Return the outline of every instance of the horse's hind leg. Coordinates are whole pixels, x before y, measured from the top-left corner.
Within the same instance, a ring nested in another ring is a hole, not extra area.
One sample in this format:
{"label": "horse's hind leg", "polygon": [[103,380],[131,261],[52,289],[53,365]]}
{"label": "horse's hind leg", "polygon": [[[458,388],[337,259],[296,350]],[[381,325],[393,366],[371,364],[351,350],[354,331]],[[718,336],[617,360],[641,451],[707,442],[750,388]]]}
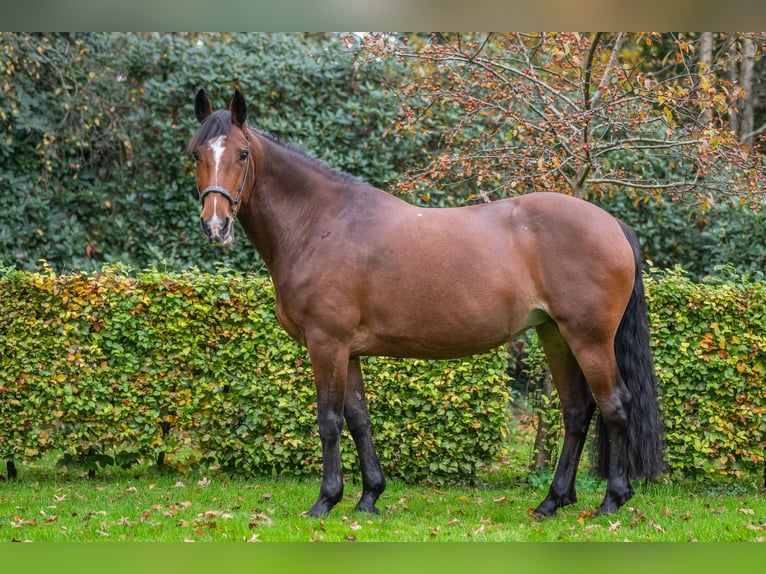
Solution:
{"label": "horse's hind leg", "polygon": [[605,496],[596,514],[613,514],[635,494],[629,482],[628,461],[628,431],[631,397],[619,373],[614,352],[613,342],[591,345],[575,353],[598,405],[607,432],[608,444],[607,488]]}
{"label": "horse's hind leg", "polygon": [[370,416],[366,403],[359,357],[351,357],[349,364],[344,414],[348,427],[356,446],[362,472],[363,488],[362,496],[355,509],[378,514],[379,512],[375,505],[377,500],[384,490],[386,483],[373,443],[370,426]]}
{"label": "horse's hind leg", "polygon": [[555,323],[550,321],[537,328],[538,335],[543,345],[562,407],[565,434],[562,450],[553,480],[546,498],[534,511],[535,516],[545,517],[554,515],[558,508],[576,502],[575,478],[590,422],[595,409],[595,404],[583,374],[569,346],[561,335]]}

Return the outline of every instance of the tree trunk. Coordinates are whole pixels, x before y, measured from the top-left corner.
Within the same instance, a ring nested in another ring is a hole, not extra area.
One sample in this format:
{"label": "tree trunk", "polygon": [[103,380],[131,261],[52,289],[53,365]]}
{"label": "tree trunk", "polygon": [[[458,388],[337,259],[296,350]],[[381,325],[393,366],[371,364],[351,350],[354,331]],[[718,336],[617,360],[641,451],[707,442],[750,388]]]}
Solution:
{"label": "tree trunk", "polygon": [[[737,43],[737,38],[735,33],[731,33],[727,35],[728,49],[728,55],[727,78],[732,88],[736,87],[738,83],[736,62],[738,58]],[[739,134],[739,116],[737,111],[738,101],[733,101],[728,110],[729,116],[729,126],[732,131]]]}
{"label": "tree trunk", "polygon": [[[713,32],[705,32],[701,34],[700,39],[699,60],[702,65],[701,68],[700,73],[710,76],[713,58]],[[703,126],[707,126],[712,119],[712,111],[709,106],[705,106],[700,119]]]}
{"label": "tree trunk", "polygon": [[742,61],[740,69],[740,84],[743,90],[743,95],[740,108],[740,122],[738,128],[739,141],[747,146],[751,146],[753,141],[755,100],[753,86],[753,73],[755,61],[755,45],[752,39],[746,36],[743,38],[742,55]]}
{"label": "tree trunk", "polygon": [[552,421],[549,412],[545,412],[553,399],[554,386],[552,376],[548,367],[546,367],[541,398],[542,406],[538,415],[538,426],[534,444],[532,470],[537,471],[541,470],[547,467],[550,463],[556,459],[557,452],[553,452],[555,449],[556,441],[549,440]]}

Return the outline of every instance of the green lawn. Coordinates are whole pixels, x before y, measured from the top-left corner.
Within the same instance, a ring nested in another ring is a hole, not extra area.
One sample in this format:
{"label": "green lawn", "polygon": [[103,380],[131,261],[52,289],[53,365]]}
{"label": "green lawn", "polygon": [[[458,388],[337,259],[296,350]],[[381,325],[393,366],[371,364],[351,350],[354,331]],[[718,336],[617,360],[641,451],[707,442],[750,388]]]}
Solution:
{"label": "green lawn", "polygon": [[592,517],[592,512],[601,500],[604,484],[585,473],[578,481],[579,503],[560,510],[556,517],[540,522],[530,516],[530,511],[544,496],[548,481],[521,471],[500,471],[488,474],[480,487],[413,486],[393,480],[379,502],[380,517],[353,512],[360,486],[352,481],[347,484],[345,499],[324,519],[307,518],[301,514],[312,505],[319,488],[318,480],[233,479],[212,474],[159,475],[146,468],[102,471],[92,480],[73,472],[62,473],[45,466],[20,465],[19,480],[0,482],[0,541],[358,541],[766,541],[766,500],[756,481],[710,486],[681,481],[636,485],[637,495],[614,516]]}

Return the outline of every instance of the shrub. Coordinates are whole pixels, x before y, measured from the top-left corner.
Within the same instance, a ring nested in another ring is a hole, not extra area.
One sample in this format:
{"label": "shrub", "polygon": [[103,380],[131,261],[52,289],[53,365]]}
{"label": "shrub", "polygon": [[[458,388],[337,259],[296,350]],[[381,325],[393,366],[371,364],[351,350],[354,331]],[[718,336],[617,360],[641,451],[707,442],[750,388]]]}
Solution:
{"label": "shrub", "polygon": [[258,255],[252,250],[220,251],[215,259],[198,229],[193,164],[184,157],[184,147],[198,125],[193,112],[193,96],[200,87],[207,89],[216,107],[225,107],[236,85],[247,96],[249,123],[303,147],[324,161],[383,189],[405,165],[426,153],[422,148],[427,135],[420,132],[398,142],[386,136],[397,110],[396,96],[369,69],[355,67],[353,57],[334,36],[261,33],[231,34],[20,33],[0,32],[0,73],[8,80],[0,88],[4,99],[0,115],[0,187],[14,191],[0,195],[5,224],[0,229],[0,262],[33,271],[44,257],[57,272],[97,271],[103,263],[122,262],[140,269],[159,264],[181,269],[198,265],[211,272],[220,264],[240,270],[258,269]]}
{"label": "shrub", "polygon": [[680,269],[660,273],[646,284],[653,336],[654,355],[661,386],[667,429],[668,462],[671,469],[685,475],[710,478],[762,473],[766,440],[766,381],[766,284],[733,274],[726,280],[710,280],[706,283],[694,283]]}
{"label": "shrub", "polygon": [[[32,458],[49,451],[63,451],[65,462],[92,469],[105,464],[128,465],[145,456],[182,470],[198,463],[220,465],[224,470],[245,474],[317,474],[321,458],[313,384],[308,356],[276,323],[272,285],[266,279],[229,272],[216,274],[147,272],[131,277],[118,267],[94,275],[80,274],[68,276],[5,270],[0,281],[0,345],[4,348],[0,389],[0,459]],[[471,477],[478,465],[499,458],[503,441],[507,398],[502,351],[481,357],[445,362],[368,359],[365,368],[373,431],[383,465],[390,475],[413,480],[463,480]],[[344,467],[357,468],[351,440],[344,444]]]}
{"label": "shrub", "polygon": [[[104,464],[129,465],[146,456],[180,470],[199,464],[215,465],[234,473],[318,475],[321,457],[317,428],[315,398],[308,355],[276,323],[272,284],[263,278],[228,271],[212,274],[198,272],[162,273],[154,270],[134,275],[116,266],[97,274],[61,275],[0,269],[0,369],[0,460],[33,458],[50,451],[62,452],[65,463],[93,469]],[[678,269],[645,278],[652,336],[667,429],[668,464],[674,473],[709,479],[729,479],[762,472],[766,442],[766,357],[766,287],[759,281],[732,273],[727,279],[696,283]],[[502,456],[508,403],[505,350],[478,357],[445,362],[368,358],[363,365],[374,437],[384,468],[390,476],[407,480],[460,481],[471,477],[477,467]],[[345,469],[358,471],[352,442],[348,436],[341,455]]]}

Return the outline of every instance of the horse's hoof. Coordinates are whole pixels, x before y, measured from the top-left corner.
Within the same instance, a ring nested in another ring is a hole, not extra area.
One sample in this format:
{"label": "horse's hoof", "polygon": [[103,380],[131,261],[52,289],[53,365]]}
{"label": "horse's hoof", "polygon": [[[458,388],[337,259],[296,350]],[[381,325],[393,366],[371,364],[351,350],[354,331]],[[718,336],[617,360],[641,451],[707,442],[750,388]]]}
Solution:
{"label": "horse's hoof", "polygon": [[360,503],[356,506],[355,511],[369,513],[375,515],[381,515],[380,510],[374,505],[364,505]]}
{"label": "horse's hoof", "polygon": [[314,518],[319,518],[324,517],[328,515],[331,508],[325,504],[318,502],[311,506],[313,507],[301,515]]}
{"label": "horse's hoof", "polygon": [[554,504],[548,501],[544,501],[535,509],[531,512],[531,516],[537,519],[541,520],[552,517],[555,515],[558,507]]}

